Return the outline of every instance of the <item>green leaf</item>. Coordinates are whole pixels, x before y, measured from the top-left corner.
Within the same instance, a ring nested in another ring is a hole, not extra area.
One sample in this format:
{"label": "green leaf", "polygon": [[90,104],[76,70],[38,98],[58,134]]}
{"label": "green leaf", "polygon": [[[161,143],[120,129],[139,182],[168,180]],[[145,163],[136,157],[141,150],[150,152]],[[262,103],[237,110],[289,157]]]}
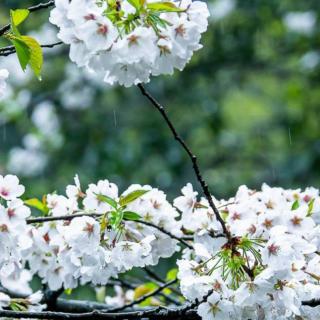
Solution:
{"label": "green leaf", "polygon": [[118,206],[116,201],[110,197],[105,195],[100,194],[96,194],[98,201],[107,203],[108,204],[115,209],[117,209],[117,205]]}
{"label": "green leaf", "polygon": [[105,231],[108,225],[108,222],[106,214],[104,214],[101,219],[100,224],[100,233],[103,234],[104,234]]}
{"label": "green leaf", "polygon": [[142,7],[141,6],[140,0],[128,0],[129,3],[137,10],[138,10]]}
{"label": "green leaf", "polygon": [[118,213],[116,212],[118,211],[112,211],[111,213],[110,211],[108,218],[110,224],[114,229],[116,221]]}
{"label": "green leaf", "polygon": [[68,288],[70,289],[65,289],[64,292],[66,295],[71,295],[73,290],[74,289]]}
{"label": "green leaf", "polygon": [[157,289],[158,287],[155,283],[151,282],[149,282],[144,284],[143,284],[137,287],[134,291],[134,300],[136,300],[145,295]]}
{"label": "green leaf", "polygon": [[30,51],[30,59],[29,64],[31,68],[40,81],[41,79],[41,72],[43,64],[43,54],[42,49],[40,45],[34,38],[27,36],[21,36],[21,40],[29,47]]}
{"label": "green leaf", "polygon": [[313,198],[308,204],[308,210],[307,217],[310,217],[312,214],[313,209],[315,200],[315,198]]}
{"label": "green leaf", "polygon": [[119,225],[120,225],[122,221],[124,216],[124,212],[122,211],[118,211],[117,214],[115,221],[115,228],[119,227]]}
{"label": "green leaf", "polygon": [[123,218],[126,220],[131,220],[133,221],[140,220],[142,217],[137,213],[129,211],[125,211],[123,214]]}
{"label": "green leaf", "polygon": [[23,71],[25,71],[28,64],[30,60],[31,56],[30,50],[28,46],[24,42],[19,39],[15,37],[16,38],[9,38],[12,43],[14,46],[15,47],[19,62]]}
{"label": "green leaf", "polygon": [[174,3],[170,2],[152,2],[147,4],[147,8],[150,10],[158,12],[182,12],[186,10],[184,9],[182,9],[176,6]]}
{"label": "green leaf", "polygon": [[292,205],[291,210],[295,210],[299,208],[299,202],[297,199]]}
{"label": "green leaf", "polygon": [[136,190],[123,197],[120,197],[120,201],[119,202],[121,206],[125,206],[130,203],[134,201],[142,196],[146,193],[150,191],[148,190]]}
{"label": "green leaf", "polygon": [[26,20],[26,19],[29,15],[30,11],[27,9],[18,9],[16,10],[12,10],[10,11],[11,19],[11,24],[16,27],[20,25],[22,22]]}
{"label": "green leaf", "polygon": [[171,281],[177,278],[178,269],[176,268],[172,268],[174,269],[169,270],[166,276],[166,281]]}
{"label": "green leaf", "polygon": [[46,204],[45,201],[40,201],[40,200],[36,198],[32,198],[32,199],[25,200],[24,203],[29,206],[39,210],[40,211],[46,215],[48,214],[49,210],[49,209]]}

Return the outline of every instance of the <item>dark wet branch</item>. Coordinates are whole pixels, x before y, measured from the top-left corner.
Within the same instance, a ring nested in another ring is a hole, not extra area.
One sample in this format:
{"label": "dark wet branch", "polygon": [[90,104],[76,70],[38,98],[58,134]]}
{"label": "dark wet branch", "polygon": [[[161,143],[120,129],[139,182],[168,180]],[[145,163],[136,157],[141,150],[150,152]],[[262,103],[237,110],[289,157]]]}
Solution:
{"label": "dark wet branch", "polygon": [[[14,46],[8,46],[6,47],[0,48],[0,56],[4,56],[5,57],[13,54],[16,53],[16,50]],[[54,43],[41,45],[42,48],[53,48],[57,46],[59,46],[63,44],[63,42],[59,41]]]}
{"label": "dark wet branch", "polygon": [[174,137],[182,147],[188,155],[192,163],[194,171],[196,175],[197,179],[201,186],[203,192],[210,206],[214,213],[216,218],[219,222],[221,224],[224,235],[230,240],[231,239],[231,235],[225,224],[224,220],[222,218],[218,209],[214,203],[208,186],[206,182],[203,177],[199,167],[197,158],[190,148],[178,133],[175,127],[169,117],[164,107],[146,90],[142,84],[138,84],[138,87],[143,95],[148,99],[155,108],[159,111]]}

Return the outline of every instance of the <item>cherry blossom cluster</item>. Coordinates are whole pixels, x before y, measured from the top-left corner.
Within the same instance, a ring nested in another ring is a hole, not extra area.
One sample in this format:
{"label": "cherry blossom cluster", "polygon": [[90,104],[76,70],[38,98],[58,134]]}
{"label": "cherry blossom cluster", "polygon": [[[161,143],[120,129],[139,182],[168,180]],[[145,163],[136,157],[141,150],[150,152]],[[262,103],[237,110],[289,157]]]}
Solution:
{"label": "cherry blossom cluster", "polygon": [[26,218],[30,217],[31,211],[19,197],[24,193],[24,186],[20,185],[17,177],[12,175],[2,176],[0,174],[0,284],[5,285],[10,285],[11,280],[19,278],[23,267],[23,263],[22,259],[24,255],[25,250],[29,249],[32,245],[32,241],[28,235],[28,227],[26,223]]}
{"label": "cherry blossom cluster", "polygon": [[[77,175],[74,184],[67,186],[65,195],[54,193],[46,195],[42,200],[32,199],[21,201],[21,197],[25,190],[15,175],[0,176],[0,279],[2,287],[29,296],[28,283],[35,274],[52,290],[76,288],[80,284],[106,285],[110,278],[133,268],[157,264],[160,258],[170,257],[179,250],[178,239],[185,235],[189,242],[182,252],[182,258],[177,262],[181,293],[188,301],[201,301],[197,311],[203,320],[224,319],[315,319],[320,317],[319,309],[307,305],[309,301],[320,299],[320,225],[320,201],[319,190],[313,188],[290,190],[263,185],[261,191],[251,190],[242,185],[235,196],[227,200],[213,200],[231,235],[224,234],[223,229],[205,198],[200,199],[190,183],[182,189],[182,196],[177,197],[171,206],[163,192],[150,186],[132,185],[121,194],[115,184],[103,179],[83,190]],[[33,296],[19,300],[0,294],[0,308],[43,308],[39,292]],[[134,292],[116,288],[116,296],[106,298],[106,304],[120,306],[133,299]],[[29,207],[36,208],[43,213],[41,219],[30,219],[31,211]],[[26,286],[28,293],[22,291]]]}
{"label": "cherry blossom cluster", "polygon": [[207,6],[204,2],[187,0],[177,1],[172,0],[168,1],[114,0],[55,0],[55,8],[51,11],[50,22],[58,26],[60,30],[58,36],[62,41],[70,46],[70,59],[80,67],[85,67],[91,72],[95,73],[107,83],[111,84],[118,83],[127,87],[149,81],[150,75],[171,74],[177,69],[182,70],[192,57],[194,51],[198,50],[202,47],[199,43],[203,32],[207,29],[209,13]]}
{"label": "cherry blossom cluster", "polygon": [[215,201],[232,235],[229,240],[221,234],[221,229],[205,200],[197,201],[197,194],[189,183],[182,191],[183,195],[175,200],[175,204],[182,213],[182,226],[186,229],[194,232],[193,250],[185,249],[182,259],[178,261],[181,290],[184,296],[191,301],[202,300],[207,294],[207,298],[199,305],[198,313],[203,320],[227,319],[317,319],[320,315],[319,308],[308,307],[305,302],[320,298],[320,288],[319,284],[320,274],[320,229],[318,224],[320,217],[320,199],[318,190],[310,187],[305,190],[286,190],[263,185],[261,191],[251,190],[242,185],[234,197],[226,201]]}
{"label": "cherry blossom cluster", "polygon": [[180,226],[175,219],[179,214],[168,202],[164,193],[148,186],[132,185],[119,197],[117,185],[103,179],[96,184],[90,184],[87,190],[82,192],[78,178],[75,178],[76,184],[67,186],[66,195],[50,194],[46,196],[46,210],[50,216],[62,216],[79,215],[71,219],[64,219],[60,221],[48,222],[33,226],[29,233],[33,244],[26,254],[27,259],[32,273],[39,275],[52,291],[62,287],[67,288],[75,288],[79,284],[91,283],[95,285],[105,285],[111,277],[115,277],[120,273],[138,267],[157,264],[160,257],[171,257],[178,248],[177,241],[151,226],[145,225],[139,221],[150,222],[162,227],[177,236],[181,235]]}

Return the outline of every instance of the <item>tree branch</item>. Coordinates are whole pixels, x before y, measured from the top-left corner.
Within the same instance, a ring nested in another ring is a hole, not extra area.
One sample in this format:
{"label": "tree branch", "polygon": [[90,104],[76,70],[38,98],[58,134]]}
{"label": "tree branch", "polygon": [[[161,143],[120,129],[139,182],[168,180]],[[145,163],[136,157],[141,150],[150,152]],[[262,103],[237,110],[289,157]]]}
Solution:
{"label": "tree branch", "polygon": [[167,125],[171,131],[174,137],[182,147],[188,155],[192,162],[193,168],[196,175],[197,179],[201,186],[204,194],[210,206],[214,213],[216,218],[222,226],[223,232],[228,239],[231,240],[231,235],[229,231],[226,226],[226,225],[212,199],[211,192],[210,194],[209,188],[206,182],[203,178],[199,167],[197,158],[186,143],[181,137],[178,133],[176,129],[170,119],[164,107],[146,90],[142,84],[137,85],[141,92],[161,114]]}
{"label": "tree branch", "polygon": [[[103,214],[82,212],[76,214],[61,216],[51,216],[47,217],[31,218],[27,219],[26,222],[27,224],[31,224],[49,222],[53,221],[70,220],[74,219],[74,218],[86,216],[93,217],[98,217],[103,216]],[[137,220],[133,221],[129,220],[124,220],[130,222],[139,223],[156,229],[165,234],[169,236],[169,237],[178,241],[182,244],[190,249],[194,248],[188,243],[184,240],[174,235],[168,231],[167,231],[163,228],[149,222],[148,222],[141,220]]]}
{"label": "tree branch", "polygon": [[[114,282],[113,285],[119,285],[125,288],[133,290],[138,286],[141,284],[133,284],[123,279],[113,279]],[[174,304],[175,305],[181,305],[181,303],[169,295],[161,292],[157,294],[158,296],[163,298],[169,302]],[[174,292],[173,288],[170,288],[172,292]],[[162,282],[160,285],[164,283],[166,282]],[[109,280],[109,282],[108,285],[110,282]]]}
{"label": "tree branch", "polygon": [[177,240],[178,241],[185,246],[190,249],[194,249],[192,248],[194,247],[181,238],[178,237],[167,231],[161,227],[158,226],[146,221],[140,220],[136,220],[132,222],[138,223],[155,228],[156,229],[167,235],[173,239]]}
{"label": "tree branch", "polygon": [[0,317],[11,318],[16,318],[20,319],[24,318],[35,319],[66,320],[73,319],[94,319],[92,320],[101,319],[126,320],[137,319],[148,319],[152,320],[156,319],[171,320],[196,320],[200,319],[195,310],[192,310],[184,308],[166,309],[168,308],[159,307],[143,311],[135,311],[119,313],[108,313],[96,310],[91,312],[81,313],[74,313],[52,312],[48,311],[40,312],[24,312],[4,310],[0,310]]}
{"label": "tree branch", "polygon": [[144,295],[138,299],[131,302],[121,307],[115,308],[108,310],[111,312],[118,312],[134,306],[139,304],[152,297],[156,295],[162,291],[166,288],[170,286],[178,281],[177,277],[176,279],[173,280],[166,283],[162,285],[158,288],[151,292],[145,295]]}
{"label": "tree branch", "polygon": [[26,220],[26,223],[29,224],[43,223],[47,222],[58,221],[63,221],[68,220],[66,221],[72,220],[78,217],[82,217],[86,216],[95,218],[96,217],[100,217],[104,214],[96,213],[80,212],[82,213],[78,213],[70,215],[57,216],[53,216],[34,218],[30,218]]}
{"label": "tree branch", "polygon": [[[54,0],[51,0],[45,3],[40,3],[37,5],[29,7],[28,10],[31,12],[39,11],[39,10],[48,8],[54,6],[55,4]],[[10,30],[11,25],[9,23],[1,28],[0,29],[0,37],[4,35],[4,34]]]}
{"label": "tree branch", "polygon": [[[8,56],[13,54],[17,51],[16,50],[14,46],[9,46],[1,48],[0,49],[0,56]],[[54,43],[41,45],[42,48],[53,48],[55,47],[63,44],[63,42],[59,41]]]}

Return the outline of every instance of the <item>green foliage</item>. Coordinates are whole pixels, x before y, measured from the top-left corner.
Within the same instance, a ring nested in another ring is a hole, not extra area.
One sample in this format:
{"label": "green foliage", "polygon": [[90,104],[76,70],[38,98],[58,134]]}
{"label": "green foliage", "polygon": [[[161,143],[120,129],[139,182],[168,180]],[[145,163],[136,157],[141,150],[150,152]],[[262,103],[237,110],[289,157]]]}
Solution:
{"label": "green foliage", "polygon": [[[118,29],[121,34],[126,34],[134,30],[137,26],[146,25],[150,25],[155,31],[157,34],[159,31],[159,27],[165,28],[169,24],[166,20],[160,17],[160,13],[173,12],[182,12],[186,10],[178,8],[174,3],[168,2],[155,2],[146,4],[145,0],[131,0],[127,1],[137,10],[134,14],[130,14],[126,16],[121,8],[121,3],[117,0],[107,0],[108,6],[104,13],[106,17],[108,17]],[[102,6],[103,0],[99,2]]]}
{"label": "green foliage", "polygon": [[186,10],[177,7],[174,3],[170,2],[152,2],[147,4],[147,9],[157,13],[166,12],[182,12]]}
{"label": "green foliage", "polygon": [[139,198],[148,192],[150,191],[148,190],[136,190],[132,192],[123,197],[120,197],[120,198],[119,202],[120,206],[125,206]]}
{"label": "green foliage", "polygon": [[307,217],[309,217],[313,214],[312,213],[314,206],[315,198],[314,198],[310,200],[308,204],[308,210]]}
{"label": "green foliage", "polygon": [[15,29],[15,32],[18,33],[17,29],[15,28],[18,26],[24,21],[26,20],[30,13],[28,9],[18,9],[16,10],[10,10],[11,20],[12,25],[12,29]]}
{"label": "green foliage", "polygon": [[167,273],[166,277],[166,281],[171,281],[175,279],[176,277],[177,279],[178,269],[176,268],[174,268],[170,270]]}
{"label": "green foliage", "polygon": [[142,218],[140,215],[134,212],[128,211],[124,211],[123,214],[123,219],[127,220],[136,221]]}
{"label": "green foliage", "polygon": [[15,47],[20,64],[23,71],[27,70],[26,69],[28,64],[32,70],[39,80],[41,80],[41,73],[43,62],[43,56],[42,49],[38,42],[34,38],[27,36],[23,36],[18,29],[19,25],[26,20],[29,15],[29,10],[25,9],[19,9],[15,10],[10,10],[11,33],[7,34],[6,37]]}
{"label": "green foliage", "polygon": [[107,227],[109,226],[115,230],[121,228],[121,224],[123,220],[132,221],[136,221],[142,218],[138,213],[126,210],[127,205],[134,201],[138,199],[150,190],[134,190],[125,196],[121,196],[118,201],[109,197],[105,195],[99,194],[96,195],[98,201],[107,203],[114,209],[109,212],[106,212],[102,217],[100,221],[101,233],[104,233]]}
{"label": "green foliage", "polygon": [[42,201],[36,198],[25,200],[24,203],[28,206],[36,209],[40,211],[44,216],[48,215],[49,211],[49,210],[48,206],[47,208],[46,197],[44,197],[43,196]]}
{"label": "green foliage", "polygon": [[299,200],[295,200],[295,201],[292,205],[291,210],[295,210],[299,208],[300,204],[299,205]]}

